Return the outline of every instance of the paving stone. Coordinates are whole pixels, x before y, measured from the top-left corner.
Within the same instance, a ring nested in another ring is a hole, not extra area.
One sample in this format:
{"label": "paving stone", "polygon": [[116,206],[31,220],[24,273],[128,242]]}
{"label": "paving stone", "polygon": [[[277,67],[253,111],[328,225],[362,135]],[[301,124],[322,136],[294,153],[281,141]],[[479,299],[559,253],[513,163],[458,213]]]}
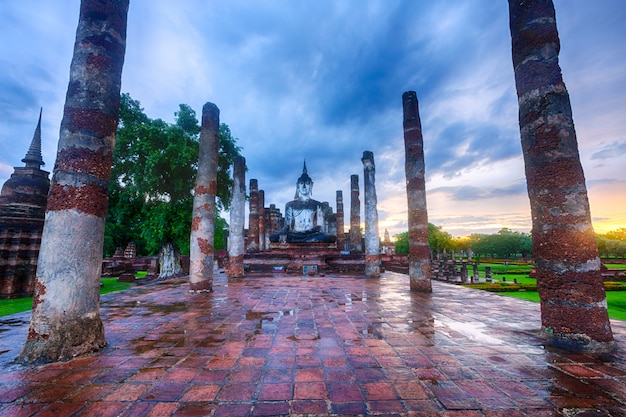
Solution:
{"label": "paving stone", "polygon": [[12,363],[25,341],[29,314],[21,313],[0,324],[0,415],[41,417],[46,415],[195,416],[302,415],[478,416],[606,415],[622,415],[626,405],[626,323],[611,322],[620,350],[608,355],[579,354],[544,347],[537,334],[540,324],[539,305],[434,281],[432,295],[410,294],[408,276],[387,272],[378,279],[333,275],[322,278],[249,276],[235,282],[227,282],[223,273],[215,276],[213,294],[190,295],[184,278],[102,296],[101,313],[109,345],[102,352],[63,363],[27,367]]}

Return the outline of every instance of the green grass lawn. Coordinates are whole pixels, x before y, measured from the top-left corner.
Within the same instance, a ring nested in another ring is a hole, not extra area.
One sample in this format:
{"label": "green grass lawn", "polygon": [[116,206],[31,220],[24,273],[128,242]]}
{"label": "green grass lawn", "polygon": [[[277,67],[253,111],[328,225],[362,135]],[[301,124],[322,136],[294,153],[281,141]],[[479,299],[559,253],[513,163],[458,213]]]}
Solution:
{"label": "green grass lawn", "polygon": [[[504,279],[507,282],[512,282],[516,279],[518,283],[527,284],[534,284],[536,279],[528,277],[533,267],[533,264],[510,262],[507,266],[502,263],[480,263],[478,267],[480,278],[486,278],[485,267],[491,267],[492,281],[497,282],[502,282]],[[472,272],[471,266],[468,266],[468,272],[471,276]]]}
{"label": "green grass lawn", "polygon": [[[8,299],[0,299],[0,317],[16,313],[27,311],[32,308],[32,297],[24,297],[26,298]],[[122,282],[118,282],[116,276],[111,278],[101,278],[103,285],[100,289],[100,295],[123,290],[124,290],[132,286],[132,283]],[[141,278],[146,275],[146,272],[139,271],[136,275],[137,278]]]}
{"label": "green grass lawn", "polygon": [[[626,291],[607,291],[606,293],[609,317],[613,319],[626,320]],[[527,291],[518,291],[514,292],[499,292],[496,294],[532,301],[538,303],[540,300],[537,292]]]}

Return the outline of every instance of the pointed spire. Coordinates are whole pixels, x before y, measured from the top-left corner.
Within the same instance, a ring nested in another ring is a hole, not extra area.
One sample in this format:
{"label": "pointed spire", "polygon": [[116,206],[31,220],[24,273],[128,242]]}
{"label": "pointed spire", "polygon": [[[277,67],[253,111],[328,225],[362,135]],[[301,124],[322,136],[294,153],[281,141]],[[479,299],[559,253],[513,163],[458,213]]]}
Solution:
{"label": "pointed spire", "polygon": [[42,158],[41,149],[41,127],[42,109],[41,107],[38,123],[36,128],[34,134],[30,147],[25,157],[22,161],[26,164],[26,167],[40,168],[43,165],[45,165]]}
{"label": "pointed spire", "polygon": [[306,160],[304,160],[303,170],[302,172],[303,174],[307,174]]}

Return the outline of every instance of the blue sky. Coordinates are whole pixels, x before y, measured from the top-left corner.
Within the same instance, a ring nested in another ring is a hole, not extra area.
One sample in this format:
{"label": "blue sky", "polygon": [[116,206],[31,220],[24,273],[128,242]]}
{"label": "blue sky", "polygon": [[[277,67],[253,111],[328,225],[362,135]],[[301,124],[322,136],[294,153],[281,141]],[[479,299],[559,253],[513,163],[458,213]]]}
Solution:
{"label": "blue sky", "polygon": [[[359,174],[362,188],[363,168],[360,159],[365,149],[374,152],[380,228],[393,234],[406,230],[406,213],[401,96],[407,90],[417,91],[424,138],[429,220],[452,234],[493,233],[504,227],[523,232],[531,231],[517,116],[517,103],[511,59],[507,1],[486,0],[451,1],[367,0],[288,0],[170,1],[131,0],[122,90],[141,102],[148,116],[173,122],[179,103],[189,104],[199,115],[204,102],[212,101],[221,109],[221,121],[229,125],[248,162],[247,180],[257,178],[269,204],[282,208],[293,196],[304,158],[314,182],[313,197],[335,206],[335,190],[343,190],[345,209],[349,212],[350,174]],[[561,45],[560,63],[572,103],[581,159],[585,172],[596,231],[626,227],[626,28],[626,3],[620,0],[559,0],[555,2]],[[78,0],[0,0],[0,183],[4,183],[24,156],[35,129],[39,108],[43,107],[42,135],[45,169],[53,169],[79,9]]]}

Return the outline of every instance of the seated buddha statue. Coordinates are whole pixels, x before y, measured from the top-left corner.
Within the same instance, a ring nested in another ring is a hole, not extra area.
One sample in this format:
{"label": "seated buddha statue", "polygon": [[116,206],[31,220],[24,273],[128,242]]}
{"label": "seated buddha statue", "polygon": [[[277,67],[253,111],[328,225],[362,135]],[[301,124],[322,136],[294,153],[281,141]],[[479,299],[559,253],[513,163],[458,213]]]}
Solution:
{"label": "seated buddha statue", "polygon": [[305,161],[302,174],[297,181],[295,199],[287,203],[285,207],[285,223],[283,228],[279,232],[270,235],[270,241],[273,242],[285,241],[289,243],[301,243],[314,242],[331,243],[336,241],[336,236],[328,235],[323,231],[324,219],[324,211],[321,203],[311,198],[312,194],[313,182],[307,173],[306,163]]}

